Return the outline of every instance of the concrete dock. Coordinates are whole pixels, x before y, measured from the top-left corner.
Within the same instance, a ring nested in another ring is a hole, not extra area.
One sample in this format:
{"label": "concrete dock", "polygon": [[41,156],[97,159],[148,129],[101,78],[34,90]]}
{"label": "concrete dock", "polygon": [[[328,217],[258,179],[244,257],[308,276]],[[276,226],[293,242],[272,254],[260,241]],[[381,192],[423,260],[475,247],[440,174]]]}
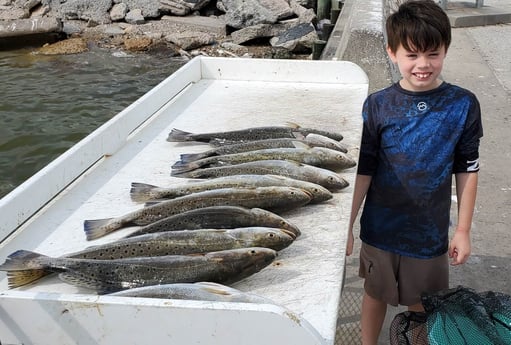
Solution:
{"label": "concrete dock", "polygon": [[[511,12],[511,3],[507,0],[485,0],[482,8],[475,8],[473,3],[449,1],[446,11],[451,20],[453,39],[447,55],[442,75],[443,79],[466,88],[475,93],[481,103],[484,131],[480,149],[481,169],[479,175],[478,194],[472,230],[472,255],[466,264],[451,268],[450,283],[452,287],[462,285],[480,291],[498,291],[511,295],[511,239],[509,211],[511,207],[511,172],[508,165],[511,155],[510,133],[511,127],[511,57],[511,26],[508,17]],[[347,0],[322,55],[322,59],[347,60],[358,64],[368,73],[370,93],[384,87],[400,77],[386,57],[383,28],[383,23],[390,6],[379,0]],[[342,295],[336,342],[338,344],[360,344],[360,307],[363,290],[363,282],[358,276],[358,251],[360,244],[356,227],[355,253],[346,259],[346,277]],[[394,315],[406,309],[402,307],[389,309],[379,344],[389,344],[389,327]],[[452,210],[453,223],[455,223],[457,204],[453,201]]]}

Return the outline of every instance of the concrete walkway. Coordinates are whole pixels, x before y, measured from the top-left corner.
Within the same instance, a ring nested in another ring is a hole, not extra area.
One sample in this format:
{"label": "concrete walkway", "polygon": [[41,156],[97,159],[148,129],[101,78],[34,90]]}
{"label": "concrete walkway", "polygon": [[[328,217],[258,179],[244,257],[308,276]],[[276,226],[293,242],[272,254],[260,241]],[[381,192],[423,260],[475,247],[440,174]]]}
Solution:
{"label": "concrete walkway", "polygon": [[[447,56],[442,76],[447,81],[464,87],[475,93],[480,101],[483,115],[484,135],[480,149],[481,161],[477,201],[472,231],[472,256],[466,264],[451,269],[451,286],[463,285],[479,291],[499,291],[511,295],[511,171],[509,164],[511,157],[511,39],[511,24],[494,24],[496,25],[459,27],[453,28],[453,40]],[[346,276],[339,318],[337,344],[360,344],[360,304],[363,291],[362,282],[358,275],[358,251],[360,240],[356,242],[355,254],[346,260]],[[387,317],[385,327],[380,338],[379,344],[389,344],[389,328],[392,318],[404,308],[390,308]],[[392,73],[386,70],[376,74],[373,69],[369,75],[371,89],[377,89],[376,85],[383,85]],[[511,2],[507,0],[485,0],[484,4],[502,11],[511,12]],[[368,63],[369,56],[358,56],[352,51],[350,61],[363,65]],[[374,52],[372,56],[380,55],[382,46],[373,46]],[[453,202],[452,215],[455,222],[457,204]],[[331,58],[343,60],[343,56],[334,54]],[[376,63],[384,67],[380,57]],[[350,26],[344,26],[342,30],[350,30]],[[364,1],[357,0],[368,4],[371,0]],[[371,33],[378,35],[377,29]],[[356,44],[364,46],[364,41]]]}

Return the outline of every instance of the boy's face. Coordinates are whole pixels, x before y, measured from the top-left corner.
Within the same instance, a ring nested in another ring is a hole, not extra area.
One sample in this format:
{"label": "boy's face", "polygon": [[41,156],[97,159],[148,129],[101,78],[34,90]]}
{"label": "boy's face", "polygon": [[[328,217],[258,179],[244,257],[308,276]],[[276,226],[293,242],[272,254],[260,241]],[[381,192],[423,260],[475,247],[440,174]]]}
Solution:
{"label": "boy's face", "polygon": [[434,50],[429,50],[424,52],[412,51],[408,51],[400,44],[394,53],[387,46],[387,51],[391,59],[398,67],[403,79],[400,82],[401,87],[410,91],[427,91],[435,88],[441,84],[439,77],[442,70],[444,60],[446,56],[446,48],[442,46]]}

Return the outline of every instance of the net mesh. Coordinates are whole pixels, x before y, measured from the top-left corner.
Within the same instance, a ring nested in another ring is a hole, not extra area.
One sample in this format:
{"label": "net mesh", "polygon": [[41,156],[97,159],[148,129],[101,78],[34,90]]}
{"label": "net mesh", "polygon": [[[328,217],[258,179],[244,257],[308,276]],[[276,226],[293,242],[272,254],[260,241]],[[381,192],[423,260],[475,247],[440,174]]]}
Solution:
{"label": "net mesh", "polygon": [[501,293],[491,291],[478,293],[469,288],[458,286],[457,288],[444,290],[433,294],[426,294],[422,296],[422,303],[425,309],[425,313],[405,312],[396,315],[391,324],[390,335],[390,345],[424,344],[437,345],[511,345],[511,296]]}

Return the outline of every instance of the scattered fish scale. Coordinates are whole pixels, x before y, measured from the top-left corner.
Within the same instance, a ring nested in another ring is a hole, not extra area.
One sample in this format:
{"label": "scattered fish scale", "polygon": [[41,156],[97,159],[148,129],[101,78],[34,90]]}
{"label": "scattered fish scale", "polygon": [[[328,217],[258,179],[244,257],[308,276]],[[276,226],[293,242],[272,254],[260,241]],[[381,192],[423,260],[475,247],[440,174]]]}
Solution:
{"label": "scattered fish scale", "polygon": [[322,135],[338,141],[342,140],[343,136],[338,133],[311,128],[307,128],[294,124],[287,126],[276,126],[254,127],[244,129],[220,132],[202,133],[191,133],[174,128],[168,135],[167,141],[172,142],[199,141],[197,142],[209,142],[214,139],[223,139],[229,141],[249,141],[276,138],[294,138],[301,139],[305,138],[307,134],[314,133]]}
{"label": "scattered fish scale", "polygon": [[305,205],[312,200],[312,196],[307,192],[301,189],[290,187],[274,186],[270,187],[244,188],[224,188],[194,193],[180,197],[159,202],[116,218],[89,220],[84,220],[84,229],[87,240],[96,239],[121,228],[133,225],[146,225],[167,217],[183,212],[195,209],[211,206],[239,206],[251,208],[255,207],[273,210],[288,210]]}
{"label": "scattered fish scale", "polygon": [[193,178],[212,178],[224,176],[228,176],[246,174],[267,175],[265,174],[275,175],[279,175],[299,180],[311,182],[322,186],[331,191],[345,188],[349,185],[348,182],[336,173],[326,169],[292,161],[280,160],[260,160],[257,161],[217,167],[197,169],[185,172],[180,172],[172,171],[170,176]]}
{"label": "scattered fish scale", "polygon": [[212,206],[188,211],[171,216],[145,226],[127,236],[130,237],[146,234],[159,232],[183,230],[192,230],[208,228],[225,228],[248,227],[257,226],[279,228],[293,233],[295,238],[302,234],[298,227],[275,213],[259,208],[247,208],[235,206]]}
{"label": "scattered fish scale", "polygon": [[144,202],[150,200],[173,198],[197,192],[222,188],[247,188],[277,186],[284,186],[300,188],[309,192],[312,196],[311,202],[316,203],[322,202],[331,199],[333,196],[331,192],[325,188],[317,184],[309,182],[276,175],[233,175],[215,178],[207,180],[196,181],[192,180],[185,184],[181,184],[168,187],[160,187],[148,184],[134,182],[131,186],[130,195],[132,200],[136,202]]}
{"label": "scattered fish scale", "polygon": [[13,288],[28,284],[47,274],[48,271],[59,273],[59,278],[65,282],[78,286],[92,289],[100,293],[108,293],[130,288],[153,285],[175,283],[190,283],[202,281],[207,281],[228,284],[241,280],[259,271],[274,261],[277,255],[276,251],[268,248],[252,247],[197,254],[142,257],[108,260],[98,260],[67,258],[63,257],[54,258],[26,250],[19,250],[9,255],[5,262],[0,266],[0,270],[7,271],[9,288]]}

